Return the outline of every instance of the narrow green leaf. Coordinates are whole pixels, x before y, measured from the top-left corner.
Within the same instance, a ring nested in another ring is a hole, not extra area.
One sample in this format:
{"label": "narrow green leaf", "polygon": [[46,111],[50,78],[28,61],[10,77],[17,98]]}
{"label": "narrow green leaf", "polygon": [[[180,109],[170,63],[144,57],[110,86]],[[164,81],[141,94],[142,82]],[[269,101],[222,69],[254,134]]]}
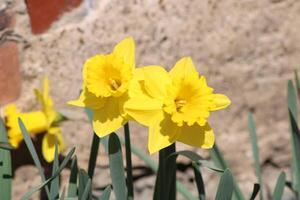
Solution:
{"label": "narrow green leaf", "polygon": [[[50,195],[51,199],[56,199],[59,195],[59,176],[58,176],[51,181],[50,191]],[[55,147],[55,151],[53,164],[52,169],[52,176],[54,176],[56,171],[57,171],[59,167],[59,163],[58,146],[56,142]]]}
{"label": "narrow green leaf", "polygon": [[64,159],[58,169],[51,178],[48,179],[41,184],[39,186],[35,187],[24,194],[21,200],[28,200],[32,194],[38,191],[44,187],[46,187],[53,179],[57,177],[66,166],[71,159],[73,154],[74,154],[75,150],[75,148],[72,148],[71,150]]}
{"label": "narrow green leaf", "polygon": [[89,200],[91,196],[91,180],[89,177],[85,187],[82,195],[81,200]]}
{"label": "narrow green leaf", "polygon": [[194,171],[195,180],[199,196],[199,199],[201,200],[205,200],[205,190],[204,183],[201,172],[199,168],[199,164],[196,162],[192,162],[193,171]]}
{"label": "narrow green leaf", "polygon": [[[21,119],[19,117],[18,121],[21,131],[23,135],[23,137],[27,147],[29,150],[35,164],[39,171],[42,181],[43,182],[47,181],[46,180],[44,173],[44,171],[33,144],[29,134]],[[45,190],[48,198],[50,199],[50,194],[48,186],[45,186]]]}
{"label": "narrow green leaf", "polygon": [[91,148],[89,160],[88,169],[88,174],[91,179],[92,179],[94,172],[96,164],[98,153],[100,139],[94,132],[93,137]]}
{"label": "narrow green leaf", "polygon": [[288,107],[292,114],[296,122],[298,121],[297,108],[297,99],[295,89],[293,84],[291,80],[289,80],[288,83]]}
{"label": "narrow green leaf", "polygon": [[127,199],[130,200],[132,200],[134,197],[133,177],[132,172],[132,166],[131,151],[130,136],[130,132],[129,125],[127,122],[124,126],[125,142],[126,157],[126,161],[127,181],[128,195]]}
{"label": "narrow green leaf", "polygon": [[75,155],[72,161],[71,166],[71,171],[69,180],[68,193],[68,197],[77,197],[77,184],[78,170],[77,159],[76,155]]}
{"label": "narrow green leaf", "polygon": [[296,69],[294,72],[295,77],[296,89],[299,96],[300,94],[300,81],[298,76],[298,72]]}
{"label": "narrow green leaf", "polygon": [[0,142],[0,149],[11,150],[15,149],[13,148],[15,147],[12,147],[9,143],[5,142]]}
{"label": "narrow green leaf", "polygon": [[[228,165],[225,160],[223,156],[216,143],[215,143],[212,149],[210,149],[210,156],[213,161],[217,167],[223,170],[229,168]],[[233,198],[239,200],[244,200],[245,198],[238,185],[235,179],[233,177],[234,185],[234,191]]]}
{"label": "narrow green leaf", "polygon": [[218,200],[230,200],[232,197],[233,189],[234,191],[233,179],[232,175],[229,169],[226,169],[221,177],[217,191],[217,193],[215,199]]}
{"label": "narrow green leaf", "polygon": [[180,155],[185,157],[191,160],[192,161],[199,163],[199,164],[204,166],[212,170],[219,172],[224,172],[224,170],[218,167],[217,167],[212,163],[207,160],[205,160],[199,155],[194,152],[187,150],[183,150],[185,151],[179,151],[172,154],[169,156],[171,157],[175,156],[176,158]]}
{"label": "narrow green leaf", "polygon": [[[1,148],[0,151],[0,192],[0,199],[7,200],[11,200],[12,181],[12,177],[11,158],[11,153],[9,149],[5,148]],[[4,124],[2,119],[0,117],[0,141],[3,146],[1,147],[6,146],[3,144],[7,144],[8,140],[7,135]]]}
{"label": "narrow green leaf", "polygon": [[127,194],[126,193],[126,186],[122,156],[121,145],[117,135],[115,133],[111,133],[109,136],[109,146],[108,144],[109,150],[109,165],[113,188],[114,193],[117,200],[122,200],[126,199]]}
{"label": "narrow green leaf", "polygon": [[288,81],[288,107],[290,122],[290,134],[292,146],[292,184],[293,188],[297,195],[297,196],[300,195],[300,136],[299,129],[297,123],[298,116],[297,115],[297,100],[295,90],[292,81]]}
{"label": "narrow green leaf", "polygon": [[107,186],[104,190],[102,194],[98,199],[99,200],[109,200],[110,199],[111,189],[111,185]]}
{"label": "narrow green leaf", "polygon": [[86,171],[82,169],[80,169],[79,172],[79,179],[78,194],[78,199],[82,199],[86,185],[89,179],[89,177]]}
{"label": "narrow green leaf", "polygon": [[255,200],[255,199],[257,195],[260,190],[260,185],[256,183],[255,183],[253,187],[253,190],[251,195],[250,200]]}
{"label": "narrow green leaf", "polygon": [[259,158],[259,150],[257,142],[257,137],[255,123],[253,117],[251,113],[249,113],[248,116],[248,128],[250,133],[250,137],[252,146],[252,150],[254,159],[255,170],[257,178],[260,185],[260,199],[263,200],[263,185],[261,173],[261,168]]}
{"label": "narrow green leaf", "polygon": [[281,172],[281,173],[278,178],[277,181],[273,195],[272,199],[275,200],[281,200],[282,198],[283,193],[285,185],[286,180],[286,176],[284,172]]}

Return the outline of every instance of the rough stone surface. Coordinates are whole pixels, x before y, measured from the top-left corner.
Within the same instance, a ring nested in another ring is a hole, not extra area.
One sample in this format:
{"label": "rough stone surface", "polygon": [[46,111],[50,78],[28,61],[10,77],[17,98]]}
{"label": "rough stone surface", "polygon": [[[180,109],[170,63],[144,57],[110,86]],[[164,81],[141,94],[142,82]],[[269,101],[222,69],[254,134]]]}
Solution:
{"label": "rough stone surface", "polygon": [[[300,57],[300,39],[299,35],[300,19],[300,2],[296,0],[273,1],[269,0],[252,1],[248,0],[229,0],[225,1],[209,0],[198,1],[162,0],[139,1],[104,0],[94,1],[91,8],[84,5],[65,15],[44,34],[36,36],[31,36],[28,16],[24,12],[25,8],[24,4],[18,3],[15,8],[19,14],[17,20],[17,30],[29,43],[31,47],[22,49],[21,62],[21,70],[24,81],[21,98],[15,103],[24,111],[38,107],[31,89],[39,86],[43,76],[48,75],[51,82],[51,91],[57,108],[72,115],[70,121],[63,124],[63,131],[68,146],[76,146],[80,165],[86,166],[91,138],[91,128],[87,121],[83,110],[67,106],[66,102],[77,97],[82,83],[81,75],[82,65],[87,58],[99,53],[108,53],[118,41],[129,35],[134,37],[136,42],[136,57],[138,66],[154,64],[158,64],[170,69],[178,59],[184,56],[191,56],[200,73],[206,76],[209,85],[215,88],[217,92],[226,94],[232,99],[232,105],[226,110],[213,113],[210,122],[215,132],[217,142],[224,153],[244,193],[249,196],[256,178],[254,172],[251,148],[247,126],[247,111],[252,110],[257,124],[258,142],[265,181],[273,191],[274,176],[278,175],[281,168],[288,168],[290,161],[288,123],[286,103],[286,90],[287,80],[293,78],[293,69],[299,69]],[[137,199],[151,199],[153,178],[147,178],[136,181]],[[147,141],[146,129],[132,124],[132,144],[145,149]],[[204,178],[207,185],[208,198],[213,200],[219,175],[208,170],[203,170]],[[21,172],[14,182],[14,191],[21,190],[18,186],[22,177]],[[188,188],[196,192],[194,185],[189,183],[185,174],[183,179]],[[134,166],[143,163],[134,156]],[[99,162],[101,166],[106,158],[100,156]],[[185,145],[178,145],[178,149],[187,149]],[[104,174],[98,184],[107,179]],[[14,193],[16,199],[20,198],[19,193]],[[205,150],[199,153],[206,154]]]}

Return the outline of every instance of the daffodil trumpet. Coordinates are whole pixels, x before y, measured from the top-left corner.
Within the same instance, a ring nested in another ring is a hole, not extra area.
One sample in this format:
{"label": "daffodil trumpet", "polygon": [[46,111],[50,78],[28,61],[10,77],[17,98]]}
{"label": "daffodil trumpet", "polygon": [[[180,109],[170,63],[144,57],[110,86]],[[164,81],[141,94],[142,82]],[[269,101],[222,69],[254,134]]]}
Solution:
{"label": "daffodil trumpet", "polygon": [[226,108],[230,103],[229,98],[222,94],[215,94],[212,88],[207,85],[205,77],[199,75],[190,57],[185,57],[178,61],[169,73],[163,68],[159,66],[147,66],[136,69],[132,80],[129,87],[129,99],[124,106],[126,113],[135,120],[149,128],[148,149],[151,154],[171,145],[177,141],[184,143],[191,146],[207,149],[212,147],[214,143],[214,134],[212,129],[208,123],[208,119],[210,112]]}
{"label": "daffodil trumpet", "polygon": [[15,104],[11,104],[7,105],[4,109],[5,121],[6,126],[8,130],[8,138],[9,142],[14,148],[18,148],[20,144],[23,140],[23,136],[20,128],[18,122],[18,117],[22,120],[29,134],[33,137],[39,134],[45,133],[42,140],[42,152],[44,159],[48,162],[52,162],[54,158],[55,146],[56,142],[58,145],[59,152],[63,151],[65,147],[63,137],[59,128],[58,123],[65,119],[61,114],[54,109],[52,100],[49,94],[49,85],[48,80],[49,79],[45,78],[43,91],[35,90],[35,93],[38,99],[42,106],[42,110],[30,112],[23,113],[18,111]]}

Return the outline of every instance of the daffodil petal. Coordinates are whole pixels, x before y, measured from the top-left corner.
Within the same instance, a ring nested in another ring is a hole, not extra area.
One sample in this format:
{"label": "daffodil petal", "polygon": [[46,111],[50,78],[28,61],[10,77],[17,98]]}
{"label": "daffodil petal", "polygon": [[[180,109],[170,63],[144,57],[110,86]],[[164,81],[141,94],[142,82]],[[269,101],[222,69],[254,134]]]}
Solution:
{"label": "daffodil petal", "polygon": [[180,59],[171,70],[169,73],[172,80],[179,80],[186,77],[192,77],[193,79],[197,79],[198,77],[198,73],[195,67],[191,58],[189,57],[185,57],[181,59]]}
{"label": "daffodil petal", "polygon": [[106,98],[98,97],[97,97],[86,89],[83,89],[83,90],[80,95],[79,99],[71,101],[68,102],[68,104],[81,107],[87,107],[93,109],[100,109],[105,104]]}
{"label": "daffodil petal", "polygon": [[157,122],[149,126],[148,147],[149,153],[152,154],[172,144],[176,141],[177,133],[179,129],[179,128],[176,124],[171,121],[170,117],[166,113],[165,115],[160,117]]}
{"label": "daffodil petal", "polygon": [[180,129],[177,136],[177,140],[188,145],[190,145],[196,147],[207,149],[212,148],[212,147],[214,144],[215,138],[214,140],[214,135],[213,131],[207,122],[204,126],[200,126],[197,124],[192,125],[194,126],[183,125]]}
{"label": "daffodil petal", "polygon": [[127,37],[129,38],[126,38],[116,45],[113,51],[113,54],[122,59],[128,65],[133,68],[135,65],[135,45],[134,41],[132,37]]}
{"label": "daffodil petal", "polygon": [[119,102],[124,100],[120,99],[122,98],[110,97],[106,102],[102,108],[95,110],[93,110],[93,128],[95,132],[99,137],[103,137],[115,131],[120,128],[125,124],[127,120],[122,116],[123,112],[120,108],[121,108],[120,104],[122,104],[125,102]]}
{"label": "daffodil petal", "polygon": [[57,139],[56,140],[56,135],[52,134],[45,134],[42,141],[42,152],[44,159],[48,162],[52,162],[54,160],[55,146]]}
{"label": "daffodil petal", "polygon": [[223,109],[230,105],[231,103],[230,99],[225,95],[221,94],[213,94],[213,99],[212,97],[213,101],[214,107],[213,107],[209,110],[214,111],[218,110]]}
{"label": "daffodil petal", "polygon": [[154,99],[148,98],[144,96],[137,96],[139,97],[132,98],[127,101],[124,105],[125,112],[135,120],[140,123],[144,125],[148,125],[153,123],[153,122],[157,120],[157,117],[161,116],[163,112],[162,107],[163,105],[161,101]]}
{"label": "daffodil petal", "polygon": [[166,95],[167,90],[167,86],[171,84],[171,80],[169,75],[166,70],[162,67],[158,66],[148,66],[140,68],[143,74],[143,84],[144,88],[151,97],[158,99],[163,100]]}

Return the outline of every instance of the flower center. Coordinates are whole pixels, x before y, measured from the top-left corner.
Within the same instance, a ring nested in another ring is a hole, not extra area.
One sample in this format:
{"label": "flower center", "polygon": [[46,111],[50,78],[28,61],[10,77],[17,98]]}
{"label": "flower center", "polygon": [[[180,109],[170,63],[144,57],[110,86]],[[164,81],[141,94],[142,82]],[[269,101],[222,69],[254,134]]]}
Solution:
{"label": "flower center", "polygon": [[116,80],[111,78],[110,77],[109,82],[111,89],[115,91],[116,90],[121,86],[121,82],[118,80]]}
{"label": "flower center", "polygon": [[182,106],[185,106],[187,102],[185,101],[187,100],[176,99],[175,102],[177,112],[181,112],[183,110],[180,110],[184,107]]}

